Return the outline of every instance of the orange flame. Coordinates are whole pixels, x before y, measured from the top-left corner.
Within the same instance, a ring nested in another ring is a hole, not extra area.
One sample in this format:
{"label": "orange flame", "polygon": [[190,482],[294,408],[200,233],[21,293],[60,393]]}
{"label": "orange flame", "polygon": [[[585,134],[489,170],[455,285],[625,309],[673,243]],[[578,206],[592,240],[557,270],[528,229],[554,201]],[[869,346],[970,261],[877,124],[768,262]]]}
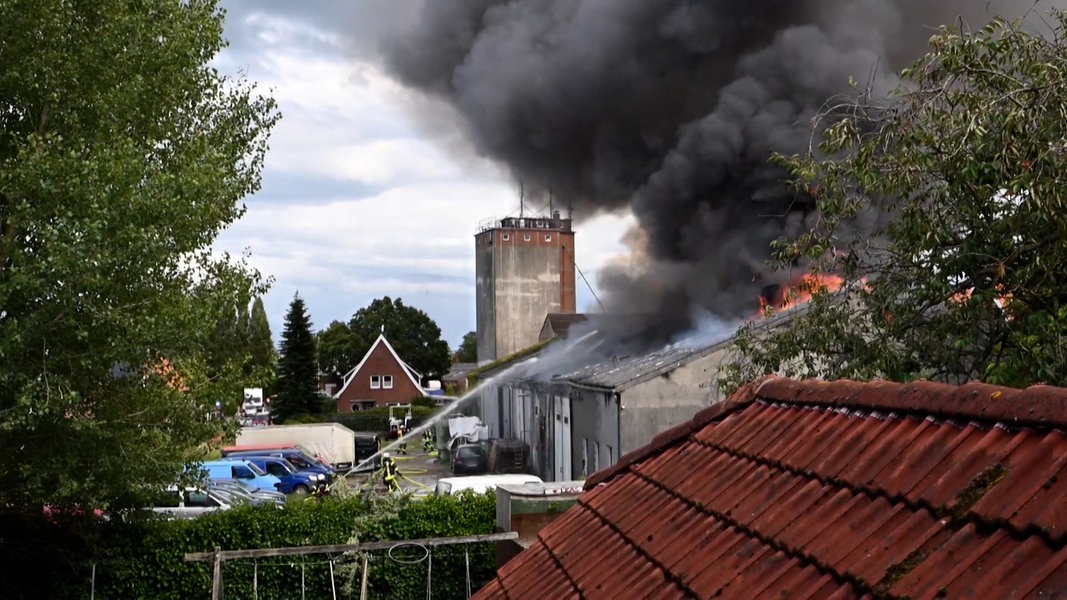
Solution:
{"label": "orange flame", "polygon": [[842,288],[845,282],[842,277],[830,274],[805,274],[792,284],[783,285],[770,297],[760,296],[760,316],[768,316],[775,312],[792,308],[810,301],[815,291],[824,290],[830,292],[834,292]]}

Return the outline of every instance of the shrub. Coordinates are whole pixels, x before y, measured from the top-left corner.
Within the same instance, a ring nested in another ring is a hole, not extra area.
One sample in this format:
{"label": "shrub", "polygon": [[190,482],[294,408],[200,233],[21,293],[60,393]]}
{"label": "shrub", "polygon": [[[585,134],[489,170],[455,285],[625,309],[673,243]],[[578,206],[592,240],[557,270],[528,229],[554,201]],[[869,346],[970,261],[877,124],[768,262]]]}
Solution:
{"label": "shrub", "polygon": [[[351,543],[493,533],[495,526],[495,498],[493,494],[464,496],[434,496],[416,501],[409,498],[381,497],[366,499],[356,496],[289,503],[283,510],[270,507],[241,507],[189,520],[146,519],[109,522],[91,561],[97,564],[96,598],[107,599],[151,597],[165,599],[205,597],[211,590],[212,566],[210,562],[186,563],[183,555],[193,552],[210,552],[217,546],[225,550]],[[334,581],[339,597],[359,597],[360,559],[355,555],[310,555],[227,561],[223,569],[224,592],[227,597],[253,597],[253,573],[257,580],[257,595],[261,599],[299,597],[302,582],[308,598],[330,598],[332,591],[329,559],[334,559]],[[495,557],[493,543],[434,547],[429,559],[413,564],[399,564],[381,550],[370,553],[370,588],[374,598],[425,598],[427,565],[432,562],[432,598],[465,597],[467,573],[465,555],[469,552],[472,587],[476,590],[494,575]],[[84,597],[90,566],[85,564],[86,578],[66,593],[60,589],[53,597]],[[37,589],[38,582],[20,578],[21,585]]]}

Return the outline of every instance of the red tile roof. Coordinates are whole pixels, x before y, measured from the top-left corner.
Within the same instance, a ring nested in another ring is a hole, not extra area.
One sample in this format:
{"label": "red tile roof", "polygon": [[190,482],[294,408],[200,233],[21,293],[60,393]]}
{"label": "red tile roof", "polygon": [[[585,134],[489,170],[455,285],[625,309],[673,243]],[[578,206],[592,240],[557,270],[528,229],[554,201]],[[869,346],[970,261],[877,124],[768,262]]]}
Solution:
{"label": "red tile roof", "polygon": [[541,531],[536,543],[505,565],[476,598],[880,598],[1026,598],[1067,596],[1067,389],[1036,386],[1022,391],[974,383],[958,387],[924,382],[910,384],[802,381],[772,378],[747,386],[725,403],[705,409],[691,421],[660,434],[647,446],[621,458],[618,464],[591,477],[577,505]]}

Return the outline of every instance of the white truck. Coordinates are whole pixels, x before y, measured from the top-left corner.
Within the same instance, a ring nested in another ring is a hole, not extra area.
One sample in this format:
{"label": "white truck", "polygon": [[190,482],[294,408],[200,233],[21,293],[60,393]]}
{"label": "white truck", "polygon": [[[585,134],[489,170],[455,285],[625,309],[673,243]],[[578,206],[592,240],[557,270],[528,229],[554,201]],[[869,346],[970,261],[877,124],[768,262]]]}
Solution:
{"label": "white truck", "polygon": [[243,427],[237,432],[236,445],[254,447],[286,445],[299,445],[330,463],[337,471],[348,471],[355,463],[355,432],[341,424],[335,423],[318,423],[312,424],[276,425],[261,427]]}

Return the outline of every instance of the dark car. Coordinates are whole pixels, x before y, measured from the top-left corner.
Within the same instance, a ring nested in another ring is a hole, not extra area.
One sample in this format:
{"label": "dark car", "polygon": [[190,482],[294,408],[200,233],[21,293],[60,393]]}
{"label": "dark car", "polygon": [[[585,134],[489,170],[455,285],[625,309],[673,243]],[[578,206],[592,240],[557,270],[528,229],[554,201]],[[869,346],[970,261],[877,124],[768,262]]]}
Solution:
{"label": "dark car", "polygon": [[479,474],[484,473],[488,470],[488,456],[484,448],[479,444],[467,444],[456,447],[451,454],[451,466],[453,473]]}

